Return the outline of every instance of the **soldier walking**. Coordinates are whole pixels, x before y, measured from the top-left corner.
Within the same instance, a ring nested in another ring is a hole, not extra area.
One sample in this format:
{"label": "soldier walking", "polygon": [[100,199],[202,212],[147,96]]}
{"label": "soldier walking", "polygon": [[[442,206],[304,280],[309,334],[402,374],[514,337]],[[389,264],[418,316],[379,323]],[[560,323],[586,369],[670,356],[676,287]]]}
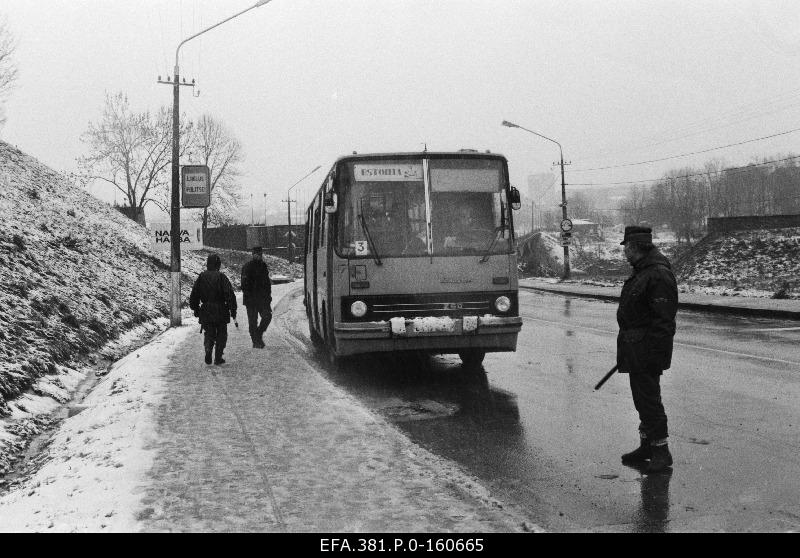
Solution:
{"label": "soldier walking", "polygon": [[212,364],[212,349],[214,353],[214,364],[221,365],[226,361],[222,358],[227,341],[227,325],[232,318],[236,320],[237,303],[232,286],[228,278],[220,272],[221,260],[217,254],[210,254],[207,259],[207,270],[200,273],[192,288],[189,301],[189,306],[199,318],[201,325],[201,331],[204,331],[205,364]]}
{"label": "soldier walking", "polygon": [[628,373],[634,405],[639,415],[640,447],[621,456],[624,464],[646,464],[645,473],[659,473],[674,463],[667,444],[668,433],[667,418],[661,397],[660,380],[663,371],[670,368],[678,302],[677,284],[669,262],[652,243],[652,229],[647,227],[627,226],[623,241],[625,257],[633,267],[633,272],[623,286],[616,318],[620,329],[617,341],[617,362],[620,372]]}
{"label": "soldier walking", "polygon": [[[268,267],[263,258],[262,248],[257,246],[252,248],[252,259],[243,265],[241,273],[241,284],[243,295],[243,303],[247,310],[249,330],[254,348],[264,348],[263,335],[272,320],[271,301],[271,284]],[[262,319],[258,324],[259,314]]]}

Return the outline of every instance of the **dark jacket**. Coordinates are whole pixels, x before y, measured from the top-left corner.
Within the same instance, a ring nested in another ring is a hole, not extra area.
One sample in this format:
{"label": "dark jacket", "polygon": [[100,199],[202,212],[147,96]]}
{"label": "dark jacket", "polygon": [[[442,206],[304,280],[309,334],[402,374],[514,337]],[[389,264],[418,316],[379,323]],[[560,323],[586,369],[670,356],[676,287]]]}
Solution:
{"label": "dark jacket", "polygon": [[267,264],[263,260],[253,259],[244,264],[242,268],[241,275],[241,286],[243,294],[243,304],[247,306],[261,302],[271,303],[271,283]]}
{"label": "dark jacket", "polygon": [[230,317],[236,318],[237,306],[235,295],[229,279],[221,271],[207,270],[201,273],[193,286],[189,300],[189,305],[204,326],[230,323]]}
{"label": "dark jacket", "polygon": [[675,320],[678,304],[677,284],[669,262],[656,248],[635,264],[633,273],[623,286],[617,313],[617,321],[620,329],[617,341],[617,362],[620,372],[662,371],[670,368],[676,324]]}

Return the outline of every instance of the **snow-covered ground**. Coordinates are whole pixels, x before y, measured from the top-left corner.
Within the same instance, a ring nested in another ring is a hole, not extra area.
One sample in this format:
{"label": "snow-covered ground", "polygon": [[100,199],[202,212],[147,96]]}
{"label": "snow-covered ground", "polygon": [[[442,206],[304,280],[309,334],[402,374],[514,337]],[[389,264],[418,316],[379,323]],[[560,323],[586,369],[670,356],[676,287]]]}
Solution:
{"label": "snow-covered ground", "polygon": [[[690,257],[677,270],[679,292],[723,296],[769,298],[783,290],[786,298],[800,298],[800,228],[742,231],[722,235],[712,241],[696,256]],[[601,239],[573,235],[573,241],[570,247],[570,260],[574,280],[584,284],[604,286],[621,286],[630,268],[625,261],[622,249],[623,232],[608,228]],[[681,259],[673,257],[679,246],[673,234],[665,230],[656,231],[654,244],[675,263]],[[553,259],[563,266],[563,249],[557,234],[542,233],[542,238]]]}
{"label": "snow-covered ground", "polygon": [[[168,251],[152,251],[148,231],[103,202],[90,195],[64,176],[10,145],[0,142],[0,267],[4,272],[0,287],[0,476],[9,470],[12,456],[21,450],[29,437],[48,425],[48,412],[70,395],[84,377],[118,358],[136,344],[135,335],[147,337],[165,328],[158,322],[167,316],[170,285]],[[187,301],[193,279],[204,269],[208,251],[182,251],[182,300]],[[240,260],[247,254],[222,251],[223,269],[238,289]],[[301,273],[301,267],[267,255],[272,272],[295,277]],[[30,400],[36,394],[49,394],[50,402]],[[133,330],[137,332],[133,337],[125,335]]]}
{"label": "snow-covered ground", "polygon": [[[111,370],[62,424],[49,442],[45,460],[32,475],[0,498],[0,531],[9,532],[32,531],[68,532],[135,531],[136,519],[133,515],[139,501],[135,488],[151,465],[153,451],[148,448],[155,431],[153,420],[154,409],[161,396],[163,374],[173,347],[195,330],[195,324],[187,319],[184,327],[167,329],[151,343],[131,353],[114,364]],[[47,397],[26,395],[21,398],[26,405],[37,406],[40,412],[52,411],[55,403]],[[81,375],[74,373],[68,376],[78,382]]]}

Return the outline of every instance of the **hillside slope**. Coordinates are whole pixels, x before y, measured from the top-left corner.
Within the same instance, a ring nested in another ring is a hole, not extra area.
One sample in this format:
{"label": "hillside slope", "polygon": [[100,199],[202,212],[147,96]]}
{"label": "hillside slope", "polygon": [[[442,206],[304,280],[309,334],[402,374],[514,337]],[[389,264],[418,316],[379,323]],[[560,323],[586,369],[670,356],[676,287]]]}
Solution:
{"label": "hillside slope", "polygon": [[775,293],[783,290],[785,296],[795,298],[800,296],[800,228],[782,228],[732,232],[709,238],[708,244],[683,263],[677,271],[679,280],[686,284],[727,289],[735,291],[752,290],[768,293]]}
{"label": "hillside slope", "polygon": [[[0,142],[0,266],[3,276],[0,286],[0,418],[11,413],[8,402],[33,385],[37,378],[58,372],[61,365],[68,365],[139,324],[169,314],[169,253],[151,251],[146,230],[101,201],[69,183],[64,176],[9,145]],[[208,252],[182,251],[182,300],[186,303],[193,280],[204,268]],[[298,277],[297,268],[278,258],[268,261],[273,272]],[[239,267],[223,269],[238,289]]]}

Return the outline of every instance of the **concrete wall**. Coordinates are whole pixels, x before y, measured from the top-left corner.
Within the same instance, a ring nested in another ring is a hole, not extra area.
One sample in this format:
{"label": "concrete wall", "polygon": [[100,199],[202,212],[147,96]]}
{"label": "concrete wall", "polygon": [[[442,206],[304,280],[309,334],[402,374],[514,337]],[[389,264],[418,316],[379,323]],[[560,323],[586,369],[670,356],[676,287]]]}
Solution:
{"label": "concrete wall", "polygon": [[[212,247],[239,250],[248,250],[254,246],[262,246],[265,252],[283,257],[288,253],[288,246],[290,237],[288,225],[264,226],[256,226],[238,225],[234,226],[207,228],[204,233],[204,245]],[[304,246],[305,225],[292,225],[293,236],[291,237],[294,242],[296,254],[302,253]]]}
{"label": "concrete wall", "polygon": [[709,234],[733,231],[760,229],[771,229],[793,227],[800,227],[800,215],[770,215],[768,216],[744,216],[713,218],[711,216],[707,221],[707,229]]}

